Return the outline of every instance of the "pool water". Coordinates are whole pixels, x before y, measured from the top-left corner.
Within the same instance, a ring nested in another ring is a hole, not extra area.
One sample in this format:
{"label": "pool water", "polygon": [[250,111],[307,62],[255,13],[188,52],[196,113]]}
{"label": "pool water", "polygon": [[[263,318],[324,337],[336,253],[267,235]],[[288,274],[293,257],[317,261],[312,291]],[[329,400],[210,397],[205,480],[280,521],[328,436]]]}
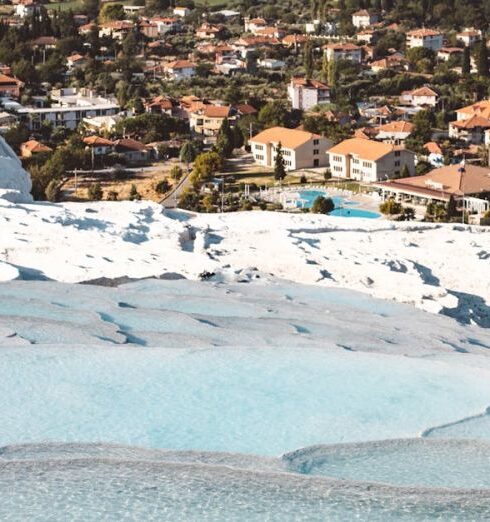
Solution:
{"label": "pool water", "polygon": [[337,196],[329,196],[327,192],[319,190],[306,190],[300,192],[300,197],[297,201],[297,208],[303,208],[310,209],[312,206],[316,198],[320,196],[327,197],[331,197],[335,205],[335,210],[330,213],[331,216],[344,217],[350,217],[374,219],[380,217],[380,214],[375,212],[357,208],[358,203],[346,200],[344,198]]}

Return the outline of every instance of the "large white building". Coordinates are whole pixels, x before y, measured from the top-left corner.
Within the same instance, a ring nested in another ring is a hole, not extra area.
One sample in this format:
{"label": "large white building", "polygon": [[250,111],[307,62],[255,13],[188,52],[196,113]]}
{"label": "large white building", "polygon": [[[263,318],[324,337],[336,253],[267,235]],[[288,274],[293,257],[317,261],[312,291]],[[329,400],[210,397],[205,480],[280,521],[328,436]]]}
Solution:
{"label": "large white building", "polygon": [[293,108],[296,109],[306,111],[319,104],[330,102],[330,90],[329,86],[321,82],[304,78],[293,77],[288,88],[288,96]]}
{"label": "large white building", "polygon": [[364,182],[376,182],[400,177],[406,165],[410,176],[414,175],[415,171],[414,158],[415,154],[399,146],[361,138],[350,138],[336,145],[328,151],[332,176]]}
{"label": "large white building", "polygon": [[422,28],[411,31],[407,33],[407,48],[423,47],[432,50],[436,52],[440,50],[443,46],[444,41],[443,34],[439,31],[431,29],[426,28]]}
{"label": "large white building", "polygon": [[120,112],[119,105],[115,99],[104,98],[96,95],[91,91],[84,89],[65,88],[50,92],[52,103],[50,107],[22,107],[17,111],[20,118],[25,121],[30,130],[36,130],[40,128],[44,122],[49,122],[55,127],[64,127],[74,131],[77,127],[85,118],[114,115]]}
{"label": "large white building", "polygon": [[286,170],[295,170],[304,168],[321,167],[328,165],[328,158],[327,151],[332,145],[331,141],[319,135],[300,130],[281,127],[275,127],[265,130],[252,138],[249,142],[255,162],[260,165],[268,167],[274,167],[277,149],[280,143],[285,163]]}

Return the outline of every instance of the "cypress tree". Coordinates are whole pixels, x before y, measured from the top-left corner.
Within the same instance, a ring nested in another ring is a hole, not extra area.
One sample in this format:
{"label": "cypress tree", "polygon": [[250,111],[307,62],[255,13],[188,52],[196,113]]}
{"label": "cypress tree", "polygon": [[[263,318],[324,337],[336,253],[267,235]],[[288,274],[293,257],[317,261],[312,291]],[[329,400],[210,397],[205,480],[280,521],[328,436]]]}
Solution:
{"label": "cypress tree", "polygon": [[276,149],[274,175],[275,179],[279,181],[283,180],[286,176],[285,162],[283,154],[282,145],[280,141]]}
{"label": "cypress tree", "polygon": [[488,77],[488,51],[485,38],[483,38],[479,45],[477,52],[477,66],[478,74],[483,77]]}
{"label": "cypress tree", "polygon": [[465,46],[463,54],[462,67],[462,74],[465,75],[469,75],[471,72],[471,61],[470,48]]}

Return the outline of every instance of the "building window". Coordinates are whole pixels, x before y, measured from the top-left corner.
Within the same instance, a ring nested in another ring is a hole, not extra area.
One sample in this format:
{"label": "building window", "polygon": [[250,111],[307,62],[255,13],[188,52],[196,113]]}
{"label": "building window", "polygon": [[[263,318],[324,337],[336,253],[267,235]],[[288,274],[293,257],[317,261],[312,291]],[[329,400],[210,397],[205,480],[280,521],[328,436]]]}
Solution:
{"label": "building window", "polygon": [[400,165],[400,161],[398,160],[396,161],[395,162],[395,167],[399,167]]}
{"label": "building window", "polygon": [[395,157],[399,157],[401,155],[400,151],[395,151]]}
{"label": "building window", "polygon": [[319,144],[319,140],[318,139],[314,139],[313,141],[313,145],[315,145],[315,146]]}
{"label": "building window", "polygon": [[257,150],[263,150],[264,146],[262,145],[257,145],[256,143],[255,148]]}
{"label": "building window", "polygon": [[314,155],[318,155],[319,154],[319,150],[318,149],[314,149],[313,153]]}

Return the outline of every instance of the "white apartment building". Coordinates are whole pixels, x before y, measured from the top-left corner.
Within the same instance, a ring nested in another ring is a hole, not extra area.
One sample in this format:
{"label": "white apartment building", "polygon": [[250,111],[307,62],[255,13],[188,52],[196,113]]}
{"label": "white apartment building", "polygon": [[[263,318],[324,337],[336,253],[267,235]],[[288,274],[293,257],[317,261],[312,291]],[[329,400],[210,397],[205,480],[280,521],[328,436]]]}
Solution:
{"label": "white apartment building", "polygon": [[30,131],[39,129],[44,121],[52,123],[53,127],[64,127],[74,131],[84,118],[115,115],[120,112],[119,105],[115,99],[104,98],[96,95],[91,91],[84,89],[67,88],[51,91],[52,106],[48,107],[21,107],[17,112],[20,118],[25,121]]}
{"label": "white apartment building", "polygon": [[288,97],[294,109],[306,111],[319,104],[330,102],[330,89],[327,84],[314,80],[297,77],[293,77],[288,88]]}
{"label": "white apartment building", "polygon": [[410,177],[415,174],[414,153],[399,146],[361,138],[350,138],[336,145],[328,151],[332,176],[347,179],[352,179],[363,182],[377,182],[400,177],[405,166],[407,166]]}
{"label": "white apartment building", "polygon": [[440,50],[443,46],[444,40],[443,35],[440,31],[424,28],[418,29],[408,32],[406,36],[407,38],[407,48],[423,47],[432,50],[436,52]]}
{"label": "white apartment building", "polygon": [[255,162],[259,165],[269,167],[274,167],[277,149],[280,142],[285,162],[286,170],[290,171],[305,168],[323,167],[328,165],[328,158],[327,151],[332,145],[331,141],[319,135],[300,130],[284,128],[285,127],[274,127],[265,130],[252,138],[249,142]]}

